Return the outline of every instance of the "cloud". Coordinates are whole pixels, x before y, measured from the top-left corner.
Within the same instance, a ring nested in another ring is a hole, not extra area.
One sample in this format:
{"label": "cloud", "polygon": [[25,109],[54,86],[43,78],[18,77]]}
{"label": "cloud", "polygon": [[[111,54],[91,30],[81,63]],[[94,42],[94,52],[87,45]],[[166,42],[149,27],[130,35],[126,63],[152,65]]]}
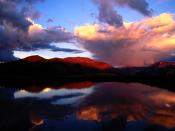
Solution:
{"label": "cloud", "polygon": [[29,27],[32,23],[26,19],[26,16],[21,12],[22,8],[19,8],[19,6],[22,2],[26,4],[26,8],[30,5],[32,4],[30,3],[35,1],[27,0],[0,0],[0,39],[0,60],[11,60],[15,59],[13,56],[13,49],[17,48],[15,47],[20,47],[22,43],[21,44],[22,39],[27,32]]}
{"label": "cloud", "polygon": [[32,21],[33,24],[29,27],[27,39],[29,40],[27,41],[31,43],[30,46],[32,47],[34,45],[40,46],[42,49],[42,46],[44,46],[48,45],[49,48],[49,44],[53,43],[64,42],[69,42],[74,39],[74,35],[66,30],[64,27],[58,26],[54,26],[47,28],[42,27],[41,25],[37,24]]}
{"label": "cloud", "polygon": [[137,11],[146,16],[151,16],[152,12],[152,9],[149,8],[149,4],[145,1],[147,0],[114,0],[115,3],[122,6],[127,6]]}
{"label": "cloud", "polygon": [[47,20],[47,23],[51,23],[55,21],[54,20],[50,18]]}
{"label": "cloud", "polygon": [[13,26],[22,30],[27,30],[27,29],[30,25],[31,23],[30,22],[26,20],[24,15],[18,11],[17,10],[17,6],[18,2],[17,1],[7,0],[0,0],[0,22],[1,26],[4,26],[4,24],[9,24]]}
{"label": "cloud", "polygon": [[16,50],[27,51],[31,50],[44,49],[49,49],[53,51],[58,51],[73,52],[77,53],[82,51],[62,48],[58,48],[50,45],[51,43],[64,42],[70,42],[74,37],[72,33],[68,32],[65,28],[58,26],[51,27],[47,28],[45,28],[39,24],[38,24],[31,20],[40,16],[37,13],[37,11],[30,11],[33,9],[33,5],[34,3],[44,1],[42,0],[0,0],[0,53],[0,59],[1,61],[5,61],[14,60],[15,58],[13,55],[13,51]]}
{"label": "cloud", "polygon": [[122,26],[123,24],[123,20],[121,15],[117,13],[116,7],[121,6],[125,6],[130,7],[130,8],[135,10],[146,16],[151,16],[152,12],[153,11],[149,8],[149,4],[144,0],[93,0],[93,1],[98,7],[99,13],[98,18],[100,22],[106,23],[110,25],[117,26]]}
{"label": "cloud", "polygon": [[58,47],[54,45],[48,44],[34,44],[30,47],[26,47],[21,49],[16,50],[19,51],[26,51],[24,52],[34,51],[42,49],[48,49],[53,52],[60,52],[61,51],[62,52],[73,53],[77,54],[75,53],[83,53],[84,51],[76,49],[62,48]]}
{"label": "cloud", "polygon": [[82,47],[88,50],[93,53],[95,58],[102,60],[114,65],[141,66],[151,64],[161,59],[166,58],[171,56],[175,49],[175,24],[174,15],[165,13],[156,17],[148,18],[142,20],[137,22],[127,23],[124,22],[124,26],[117,27],[115,26],[99,24],[93,25],[88,25],[76,27],[74,33],[80,40]]}
{"label": "cloud", "polygon": [[98,6],[99,11],[99,15],[98,18],[100,22],[107,23],[111,25],[117,26],[121,26],[123,23],[122,16],[120,16],[114,8],[114,6],[112,0],[94,0],[94,1]]}

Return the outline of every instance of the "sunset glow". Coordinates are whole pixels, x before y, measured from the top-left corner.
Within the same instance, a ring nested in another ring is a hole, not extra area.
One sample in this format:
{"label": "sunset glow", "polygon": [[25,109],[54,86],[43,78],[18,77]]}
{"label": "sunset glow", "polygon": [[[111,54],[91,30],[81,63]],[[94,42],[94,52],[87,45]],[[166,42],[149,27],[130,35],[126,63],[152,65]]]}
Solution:
{"label": "sunset glow", "polygon": [[175,131],[175,0],[0,0],[0,117],[0,131],[10,131],[14,130],[21,131],[123,131]]}

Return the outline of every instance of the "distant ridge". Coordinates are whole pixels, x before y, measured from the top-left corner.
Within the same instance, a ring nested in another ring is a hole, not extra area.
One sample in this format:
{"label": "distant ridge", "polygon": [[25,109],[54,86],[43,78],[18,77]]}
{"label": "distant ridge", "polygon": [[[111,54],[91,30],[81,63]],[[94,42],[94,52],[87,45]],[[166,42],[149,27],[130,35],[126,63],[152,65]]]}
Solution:
{"label": "distant ridge", "polygon": [[155,63],[149,67],[163,68],[170,67],[174,67],[175,69],[175,62],[165,61],[162,61]]}
{"label": "distant ridge", "polygon": [[[61,83],[65,83],[69,82],[72,83],[71,85],[79,88],[85,87],[91,85],[88,81],[95,82],[105,82],[110,81],[110,82],[114,81],[121,82],[138,82],[154,86],[159,86],[167,89],[167,82],[170,87],[169,89],[175,91],[175,62],[168,62],[164,61],[158,62],[149,66],[141,67],[129,67],[115,68],[108,64],[87,58],[82,57],[78,57],[58,58],[46,59],[36,55],[37,56],[32,56],[22,59],[14,61],[8,62],[0,63],[0,83],[3,87],[4,85],[8,86],[13,85],[19,86],[18,85],[24,86],[33,85],[37,85],[41,86],[46,85],[56,85]],[[73,83],[79,82],[82,82],[83,80],[88,82],[76,84]],[[66,87],[71,86],[68,84]]]}
{"label": "distant ridge", "polygon": [[30,62],[54,62],[58,63],[61,62],[71,64],[79,64],[79,65],[88,67],[102,70],[108,69],[112,68],[112,66],[106,63],[97,61],[95,60],[89,59],[91,58],[79,57],[74,57],[60,58],[56,58],[46,59],[40,56],[36,55],[34,56],[30,56],[23,59],[24,60]]}

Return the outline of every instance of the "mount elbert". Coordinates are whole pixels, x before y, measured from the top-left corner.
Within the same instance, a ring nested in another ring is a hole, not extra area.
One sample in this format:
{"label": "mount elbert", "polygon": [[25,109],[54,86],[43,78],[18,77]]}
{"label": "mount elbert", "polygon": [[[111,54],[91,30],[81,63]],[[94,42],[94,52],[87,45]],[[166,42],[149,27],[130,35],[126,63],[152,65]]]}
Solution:
{"label": "mount elbert", "polygon": [[[19,84],[25,85],[34,84],[39,84],[41,83],[46,84],[62,82],[93,81],[97,82],[102,81],[112,81],[135,82],[140,82],[149,84],[154,85],[158,84],[163,86],[163,83],[168,83],[174,86],[175,84],[174,80],[175,76],[175,62],[158,62],[152,65],[144,67],[131,67],[115,68],[110,65],[106,63],[93,60],[88,58],[78,57],[58,58],[46,59],[39,56],[31,56],[26,58],[17,60],[12,62],[0,63],[0,85]],[[8,82],[11,81],[11,83]]]}

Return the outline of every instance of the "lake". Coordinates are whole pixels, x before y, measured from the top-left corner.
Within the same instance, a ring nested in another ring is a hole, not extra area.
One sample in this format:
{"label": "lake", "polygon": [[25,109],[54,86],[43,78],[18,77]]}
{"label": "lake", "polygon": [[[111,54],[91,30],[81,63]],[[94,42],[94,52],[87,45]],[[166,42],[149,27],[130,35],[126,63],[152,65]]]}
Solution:
{"label": "lake", "polygon": [[44,87],[25,87],[18,89],[10,87],[0,87],[0,113],[1,117],[0,122],[0,130],[5,131],[5,130],[38,131],[109,131],[135,131],[160,130],[164,131],[175,130],[175,93],[170,91],[137,83],[122,83],[114,82],[94,83],[86,81],[86,82],[66,84],[58,87],[52,87],[48,86]]}

